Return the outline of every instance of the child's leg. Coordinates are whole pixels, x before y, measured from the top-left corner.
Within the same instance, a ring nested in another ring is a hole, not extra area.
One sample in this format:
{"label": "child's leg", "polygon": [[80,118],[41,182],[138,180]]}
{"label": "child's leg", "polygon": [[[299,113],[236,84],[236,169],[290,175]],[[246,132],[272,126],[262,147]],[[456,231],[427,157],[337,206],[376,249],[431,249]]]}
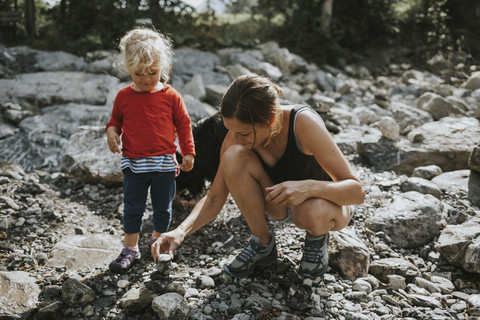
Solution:
{"label": "child's leg", "polygon": [[133,173],[128,167],[124,172],[124,181],[123,185],[124,199],[124,208],[123,227],[125,234],[125,245],[129,247],[136,247],[138,243],[139,232],[141,231],[143,214],[146,207],[146,202],[150,181],[148,174],[140,173]]}
{"label": "child's leg", "polygon": [[172,202],[176,191],[175,172],[156,172],[151,185],[151,195],[153,211],[153,222],[154,230],[153,237],[157,238],[160,234],[169,230],[172,218]]}
{"label": "child's leg", "polygon": [[130,248],[132,249],[137,247],[138,243],[139,233],[129,234],[125,233],[124,235],[125,239],[125,246]]}

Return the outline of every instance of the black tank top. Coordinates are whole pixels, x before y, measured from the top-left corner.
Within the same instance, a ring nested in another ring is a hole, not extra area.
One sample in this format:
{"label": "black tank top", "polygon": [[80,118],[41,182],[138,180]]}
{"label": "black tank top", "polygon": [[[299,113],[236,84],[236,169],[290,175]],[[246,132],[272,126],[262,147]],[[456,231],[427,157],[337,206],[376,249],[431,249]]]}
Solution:
{"label": "black tank top", "polygon": [[314,110],[307,106],[301,105],[293,107],[290,112],[289,121],[287,146],[283,155],[273,167],[268,166],[263,160],[260,155],[257,154],[262,165],[265,170],[274,183],[279,183],[284,181],[301,180],[312,179],[326,181],[332,181],[332,179],[318,163],[313,155],[306,155],[301,149],[295,134],[295,127],[296,119],[299,113],[305,111],[310,110],[316,113]]}

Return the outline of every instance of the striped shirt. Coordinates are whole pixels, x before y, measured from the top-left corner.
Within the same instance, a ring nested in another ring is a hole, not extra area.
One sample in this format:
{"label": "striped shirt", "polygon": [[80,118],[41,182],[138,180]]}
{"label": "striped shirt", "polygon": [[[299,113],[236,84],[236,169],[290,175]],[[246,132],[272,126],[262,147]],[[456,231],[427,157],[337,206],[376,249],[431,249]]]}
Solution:
{"label": "striped shirt", "polygon": [[124,170],[126,168],[130,168],[132,172],[136,173],[157,172],[168,172],[175,171],[175,176],[179,175],[179,167],[174,154],[163,154],[165,155],[154,156],[142,158],[130,158],[123,155],[121,162],[121,170]]}

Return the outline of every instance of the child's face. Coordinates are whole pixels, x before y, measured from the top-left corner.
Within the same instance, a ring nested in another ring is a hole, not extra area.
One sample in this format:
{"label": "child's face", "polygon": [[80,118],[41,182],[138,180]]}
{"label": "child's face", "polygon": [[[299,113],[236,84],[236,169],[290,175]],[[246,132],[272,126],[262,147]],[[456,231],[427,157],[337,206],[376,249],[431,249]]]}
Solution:
{"label": "child's face", "polygon": [[160,78],[160,73],[158,69],[152,67],[145,70],[130,72],[131,77],[134,84],[134,89],[138,91],[144,91],[148,92],[154,90],[159,82]]}

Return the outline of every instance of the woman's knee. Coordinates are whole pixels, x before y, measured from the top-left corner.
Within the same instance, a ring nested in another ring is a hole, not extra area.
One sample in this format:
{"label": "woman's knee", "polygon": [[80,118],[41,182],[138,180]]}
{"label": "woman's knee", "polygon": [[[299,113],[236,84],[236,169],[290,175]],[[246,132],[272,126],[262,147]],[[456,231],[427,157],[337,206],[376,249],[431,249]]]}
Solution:
{"label": "woman's knee", "polygon": [[[309,228],[314,227],[318,224],[323,224],[326,217],[326,211],[320,200],[315,201],[307,201],[301,205],[297,206],[292,212],[292,220],[294,224],[298,227],[302,229],[308,230]],[[315,206],[314,202],[317,204]]]}
{"label": "woman's knee", "polygon": [[249,156],[251,155],[252,151],[243,146],[239,145],[232,145],[225,151],[222,157],[222,167],[224,174],[228,175],[232,173],[238,173],[242,171],[241,169],[244,169]]}
{"label": "woman's knee", "polygon": [[301,205],[296,207],[292,214],[292,220],[297,227],[301,228],[313,233],[318,233],[319,229],[326,232],[340,230],[348,224],[348,217],[344,217],[344,211],[341,206],[339,206],[327,200],[321,199],[311,199]]}

